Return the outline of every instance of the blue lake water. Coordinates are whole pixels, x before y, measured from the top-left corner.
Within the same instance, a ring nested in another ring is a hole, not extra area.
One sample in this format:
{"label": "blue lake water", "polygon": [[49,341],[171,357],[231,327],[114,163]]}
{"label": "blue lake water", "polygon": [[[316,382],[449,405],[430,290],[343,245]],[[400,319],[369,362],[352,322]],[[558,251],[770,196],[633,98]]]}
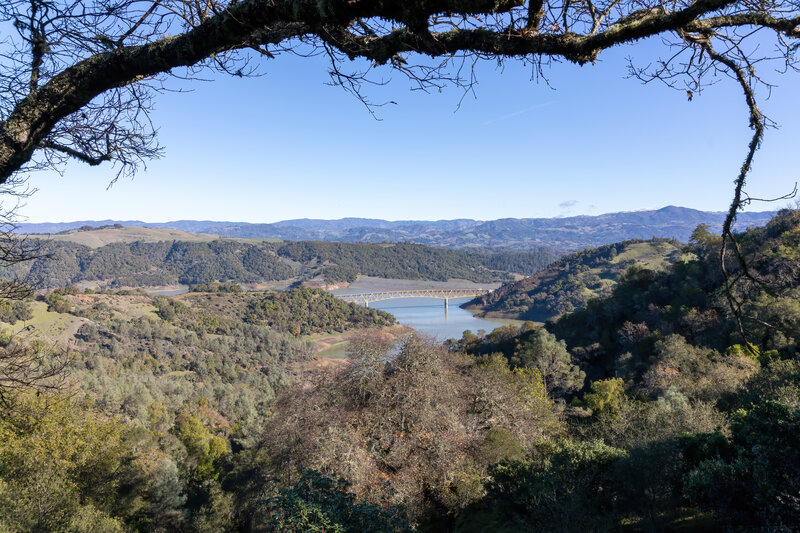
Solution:
{"label": "blue lake water", "polygon": [[441,342],[450,338],[460,338],[464,330],[470,330],[474,333],[481,329],[490,332],[495,328],[505,324],[518,324],[522,321],[501,319],[493,319],[489,320],[474,317],[471,313],[458,307],[472,298],[451,299],[446,314],[444,306],[444,300],[433,298],[407,298],[381,301],[370,303],[370,307],[386,311],[394,315],[401,324],[411,327],[424,334],[434,337]]}
{"label": "blue lake water", "polygon": [[[465,330],[470,330],[475,333],[482,329],[488,333],[497,327],[507,324],[520,324],[522,321],[506,319],[485,319],[477,318],[459,306],[472,298],[450,299],[446,313],[443,299],[431,298],[404,298],[372,302],[370,307],[386,311],[394,315],[399,323],[411,327],[424,334],[436,338],[439,342],[451,338],[460,338]],[[150,294],[158,296],[169,296],[182,294],[188,291],[186,287],[176,288],[172,287],[163,289],[150,291]],[[345,289],[334,291],[335,294],[344,294],[357,291]]]}

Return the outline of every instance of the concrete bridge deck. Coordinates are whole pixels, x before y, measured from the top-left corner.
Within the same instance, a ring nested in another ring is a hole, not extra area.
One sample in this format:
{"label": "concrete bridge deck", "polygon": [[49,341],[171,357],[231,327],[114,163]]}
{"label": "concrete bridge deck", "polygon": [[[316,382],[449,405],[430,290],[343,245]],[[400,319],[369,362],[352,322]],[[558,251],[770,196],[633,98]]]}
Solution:
{"label": "concrete bridge deck", "polygon": [[491,289],[431,289],[411,290],[379,291],[345,294],[340,294],[336,296],[348,302],[360,304],[367,306],[373,302],[395,299],[408,298],[434,298],[443,299],[446,308],[450,299],[457,298],[474,297],[491,292]]}

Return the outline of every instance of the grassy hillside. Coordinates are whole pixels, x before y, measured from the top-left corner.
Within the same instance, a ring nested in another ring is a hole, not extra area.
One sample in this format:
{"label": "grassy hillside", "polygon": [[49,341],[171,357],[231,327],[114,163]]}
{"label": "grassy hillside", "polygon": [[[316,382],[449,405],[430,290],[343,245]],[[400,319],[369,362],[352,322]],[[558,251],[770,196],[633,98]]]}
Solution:
{"label": "grassy hillside", "polygon": [[57,242],[70,242],[86,246],[90,248],[98,248],[108,244],[122,242],[122,243],[145,242],[152,243],[165,241],[208,242],[220,238],[215,235],[200,233],[191,233],[175,229],[163,228],[152,228],[132,226],[117,227],[113,226],[106,226],[101,228],[68,230],[48,237],[48,239]]}
{"label": "grassy hillside", "polygon": [[610,295],[621,275],[632,266],[636,265],[655,270],[662,270],[681,257],[682,245],[674,240],[653,239],[648,241],[632,240],[583,251],[564,257],[532,276],[504,286],[491,293],[468,302],[465,307],[479,312],[484,316],[503,316],[544,322],[550,318],[584,308],[589,300]]}

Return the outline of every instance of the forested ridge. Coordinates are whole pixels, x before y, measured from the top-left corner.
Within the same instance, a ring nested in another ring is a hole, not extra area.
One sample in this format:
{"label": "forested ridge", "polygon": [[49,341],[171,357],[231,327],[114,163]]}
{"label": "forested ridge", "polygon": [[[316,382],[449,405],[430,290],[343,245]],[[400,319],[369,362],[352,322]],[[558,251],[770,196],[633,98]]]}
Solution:
{"label": "forested ridge", "polygon": [[684,245],[675,240],[654,238],[650,240],[630,240],[580,251],[561,258],[534,275],[512,283],[508,283],[492,292],[474,299],[462,307],[479,312],[484,316],[503,316],[544,322],[549,319],[584,308],[590,300],[609,296],[621,276],[632,266],[639,265],[654,269],[660,269],[679,259]]}
{"label": "forested ridge", "polygon": [[[69,321],[53,321],[53,334],[72,339],[68,376],[72,389],[7,395],[0,426],[0,499],[7,510],[0,523],[10,530],[195,531],[796,531],[800,526],[800,363],[800,211],[785,210],[766,226],[736,235],[751,276],[734,278],[732,298],[740,303],[743,339],[719,269],[720,238],[701,226],[675,263],[654,269],[637,264],[629,267],[609,294],[540,328],[533,323],[498,328],[489,334],[469,332],[440,346],[414,335],[397,340],[381,329],[363,330],[350,339],[347,362],[310,372],[300,372],[298,364],[312,357],[302,337],[277,331],[297,304],[316,314],[339,313],[321,292],[304,288],[290,293],[242,293],[231,286],[212,285],[179,297],[154,298],[141,294],[80,294],[70,289],[7,311],[7,318],[42,325],[42,305]],[[731,277],[743,273],[736,259],[728,258]],[[348,326],[363,326],[367,316],[354,315]]]}
{"label": "forested ridge", "polygon": [[182,241],[113,243],[97,248],[66,242],[42,242],[30,238],[27,246],[40,246],[49,256],[21,265],[2,275],[26,277],[34,287],[59,288],[85,281],[101,281],[113,287],[137,287],[218,282],[253,283],[293,279],[306,280],[322,276],[327,283],[352,282],[360,275],[391,278],[445,281],[449,279],[464,279],[476,282],[489,282],[510,279],[512,272],[526,275],[536,272],[554,260],[557,256],[547,251],[477,252],[435,248],[412,244],[366,244],[314,242],[254,243],[221,239],[208,242],[186,242]]}

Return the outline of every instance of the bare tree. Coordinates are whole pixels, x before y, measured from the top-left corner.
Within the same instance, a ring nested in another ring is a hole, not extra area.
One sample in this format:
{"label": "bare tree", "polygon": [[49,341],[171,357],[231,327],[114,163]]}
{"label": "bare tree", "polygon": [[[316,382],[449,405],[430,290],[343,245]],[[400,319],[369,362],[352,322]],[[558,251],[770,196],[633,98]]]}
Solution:
{"label": "bare tree", "polygon": [[[38,394],[42,392],[59,389],[63,383],[66,368],[69,362],[67,354],[38,342],[28,334],[30,327],[11,335],[5,330],[0,333],[0,416],[4,416],[17,408],[19,393],[34,391]],[[31,286],[27,278],[14,275],[12,267],[18,264],[46,257],[40,242],[17,234],[15,221],[17,217],[16,212],[20,205],[19,200],[29,193],[18,184],[14,183],[14,187],[8,187],[0,190],[4,194],[14,200],[11,208],[0,209],[0,269],[3,275],[0,281],[0,303],[10,300],[23,300],[31,295]]]}
{"label": "bare tree", "polygon": [[54,391],[62,389],[65,381],[67,367],[70,362],[69,354],[29,339],[24,335],[15,335],[14,337],[0,338],[0,417],[18,409],[19,393],[29,393],[33,391],[38,395],[44,392]]}

